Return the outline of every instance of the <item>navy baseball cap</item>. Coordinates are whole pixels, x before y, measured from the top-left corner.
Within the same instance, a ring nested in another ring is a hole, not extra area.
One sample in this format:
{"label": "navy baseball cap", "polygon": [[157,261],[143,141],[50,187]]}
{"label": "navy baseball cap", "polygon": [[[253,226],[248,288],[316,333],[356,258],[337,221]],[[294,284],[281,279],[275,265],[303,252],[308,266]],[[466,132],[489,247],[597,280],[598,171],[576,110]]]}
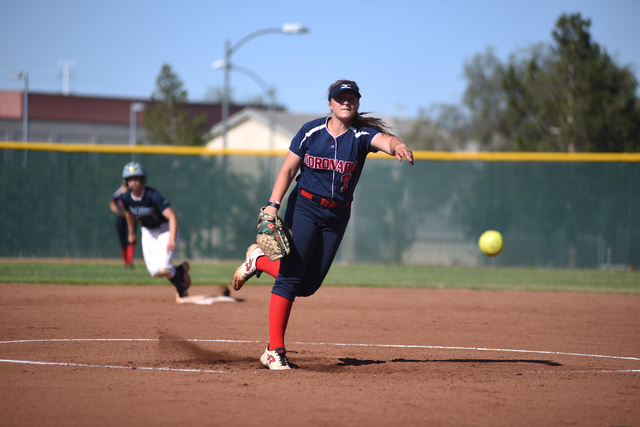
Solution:
{"label": "navy baseball cap", "polygon": [[331,88],[329,93],[328,100],[336,96],[342,92],[348,90],[354,91],[358,98],[361,98],[361,96],[358,88],[357,85],[349,83],[342,83],[344,84],[339,84]]}

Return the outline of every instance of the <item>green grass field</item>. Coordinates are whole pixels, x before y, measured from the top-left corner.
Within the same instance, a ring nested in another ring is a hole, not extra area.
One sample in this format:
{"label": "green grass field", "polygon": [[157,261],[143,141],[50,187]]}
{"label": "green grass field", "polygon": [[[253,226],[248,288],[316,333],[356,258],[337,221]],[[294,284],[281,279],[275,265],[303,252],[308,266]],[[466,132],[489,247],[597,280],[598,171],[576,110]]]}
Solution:
{"label": "green grass field", "polygon": [[[576,292],[640,294],[640,271],[609,271],[587,270],[506,268],[421,267],[389,265],[344,265],[336,264],[332,268],[323,286],[354,286],[497,290]],[[141,285],[160,284],[163,279],[154,279],[150,277],[142,261],[138,260],[134,269],[127,270],[118,261],[84,261],[62,260],[32,261],[0,259],[0,283],[14,283],[27,284],[31,283],[89,285],[99,284],[116,285]],[[228,285],[238,263],[191,262],[192,285]],[[252,278],[248,284],[271,284],[274,280],[266,274],[259,278]]]}

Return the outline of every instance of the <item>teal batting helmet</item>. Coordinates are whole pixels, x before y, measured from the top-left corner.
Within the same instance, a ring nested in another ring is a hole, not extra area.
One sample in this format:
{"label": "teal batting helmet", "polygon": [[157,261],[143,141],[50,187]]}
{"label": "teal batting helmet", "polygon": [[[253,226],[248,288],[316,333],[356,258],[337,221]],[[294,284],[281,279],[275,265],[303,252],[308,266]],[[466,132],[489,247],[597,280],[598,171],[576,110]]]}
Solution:
{"label": "teal batting helmet", "polygon": [[130,162],[125,165],[122,174],[122,180],[125,185],[128,178],[141,176],[143,179],[143,183],[146,183],[146,176],[145,171],[143,167],[140,163],[136,162]]}

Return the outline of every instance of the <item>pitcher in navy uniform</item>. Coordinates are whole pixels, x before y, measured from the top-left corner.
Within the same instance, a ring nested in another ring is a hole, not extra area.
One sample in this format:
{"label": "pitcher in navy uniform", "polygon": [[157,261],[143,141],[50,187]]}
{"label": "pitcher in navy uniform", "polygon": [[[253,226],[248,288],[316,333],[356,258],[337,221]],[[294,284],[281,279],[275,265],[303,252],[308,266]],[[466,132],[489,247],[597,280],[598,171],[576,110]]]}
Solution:
{"label": "pitcher in navy uniform", "polygon": [[246,260],[237,270],[233,278],[234,289],[239,290],[250,277],[265,272],[276,278],[272,291],[269,308],[269,343],[260,360],[265,367],[274,370],[290,369],[284,343],[284,337],[292,305],[296,297],[310,296],[318,290],[327,274],[339,247],[349,221],[354,192],[362,171],[367,153],[381,151],[396,157],[400,162],[405,157],[413,167],[413,156],[411,150],[398,138],[390,133],[386,124],[377,118],[365,116],[358,112],[361,94],[356,82],[347,80],[339,80],[330,86],[328,93],[330,116],[307,122],[292,140],[287,156],[276,180],[265,212],[276,216],[282,199],[295,177],[297,182],[288,200],[284,221],[289,225],[295,237],[289,257],[274,262],[270,261],[256,245],[249,246]]}
{"label": "pitcher in navy uniform", "polygon": [[129,242],[133,245],[137,244],[137,238],[135,232],[135,221],[140,222],[143,255],[147,268],[152,277],[160,278],[165,277],[175,286],[179,298],[188,296],[187,290],[191,284],[188,262],[184,262],[176,268],[172,264],[179,236],[178,219],[170,204],[158,191],[145,185],[146,181],[146,175],[143,166],[136,162],[130,162],[124,166],[122,177],[124,183],[128,186],[129,190],[121,196],[125,210],[129,234]]}

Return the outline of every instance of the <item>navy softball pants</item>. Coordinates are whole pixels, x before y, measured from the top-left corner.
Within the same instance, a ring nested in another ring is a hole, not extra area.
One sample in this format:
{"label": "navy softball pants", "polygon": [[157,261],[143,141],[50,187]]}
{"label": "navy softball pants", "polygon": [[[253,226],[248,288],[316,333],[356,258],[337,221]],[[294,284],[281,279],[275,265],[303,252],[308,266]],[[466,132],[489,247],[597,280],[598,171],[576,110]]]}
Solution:
{"label": "navy softball pants", "polygon": [[126,249],[128,242],[128,227],[125,218],[120,217],[116,217],[115,224],[119,239],[121,249]]}
{"label": "navy softball pants", "polygon": [[115,224],[119,239],[121,249],[126,249],[129,244],[128,239],[128,227],[125,218],[120,217],[116,217]]}
{"label": "navy softball pants", "polygon": [[290,255],[281,260],[279,273],[271,292],[292,301],[297,297],[304,297],[312,295],[319,289],[331,266],[343,237],[349,220],[351,211],[351,207],[326,208],[309,199],[299,195],[299,191],[297,187],[289,198],[284,220],[290,227],[294,235],[293,243]]}

